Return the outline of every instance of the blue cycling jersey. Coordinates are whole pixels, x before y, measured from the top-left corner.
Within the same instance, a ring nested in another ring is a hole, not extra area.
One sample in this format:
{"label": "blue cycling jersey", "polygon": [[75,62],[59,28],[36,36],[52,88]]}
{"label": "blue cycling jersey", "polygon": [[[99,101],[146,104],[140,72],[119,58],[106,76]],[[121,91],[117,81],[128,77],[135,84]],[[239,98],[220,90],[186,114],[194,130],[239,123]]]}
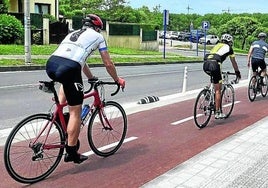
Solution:
{"label": "blue cycling jersey", "polygon": [[259,41],[254,41],[251,46],[252,48],[253,46],[252,56],[253,58],[260,59],[264,59],[265,57],[265,55],[268,50],[268,45],[265,41],[261,40],[257,40]]}

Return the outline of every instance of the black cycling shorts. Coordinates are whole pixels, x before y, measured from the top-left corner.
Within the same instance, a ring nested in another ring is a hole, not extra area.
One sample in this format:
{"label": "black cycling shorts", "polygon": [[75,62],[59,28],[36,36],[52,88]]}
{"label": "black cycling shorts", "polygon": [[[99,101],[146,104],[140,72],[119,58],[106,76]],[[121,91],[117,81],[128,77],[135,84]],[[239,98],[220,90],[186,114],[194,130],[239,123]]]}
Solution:
{"label": "black cycling shorts", "polygon": [[79,105],[83,103],[83,85],[81,71],[81,65],[78,63],[74,61],[64,58],[56,56],[51,56],[48,60],[46,66],[46,71],[49,77],[53,80],[61,83],[63,86],[64,91],[68,105],[72,106]]}
{"label": "black cycling shorts", "polygon": [[220,83],[222,81],[221,68],[221,63],[216,61],[217,60],[210,59],[209,60],[205,60],[203,66],[203,68],[204,72],[211,76],[212,76],[212,82],[215,84]]}
{"label": "black cycling shorts", "polygon": [[251,62],[252,70],[253,72],[257,72],[259,66],[261,69],[261,70],[266,69],[266,64],[264,60],[264,59],[251,58]]}

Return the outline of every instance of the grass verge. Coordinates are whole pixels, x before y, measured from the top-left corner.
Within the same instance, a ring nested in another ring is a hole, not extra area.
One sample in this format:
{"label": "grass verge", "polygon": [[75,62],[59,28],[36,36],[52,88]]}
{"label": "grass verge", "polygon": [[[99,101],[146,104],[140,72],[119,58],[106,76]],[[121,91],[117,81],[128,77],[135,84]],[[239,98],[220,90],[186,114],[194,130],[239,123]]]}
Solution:
{"label": "grass verge", "polygon": [[[113,60],[116,64],[129,63],[142,63],[140,64],[149,63],[155,63],[182,62],[187,62],[200,61],[203,60],[199,57],[185,57],[177,54],[171,53],[167,53],[164,60],[162,52],[152,51],[134,50],[136,49],[118,48],[110,47],[109,50],[111,56]],[[0,55],[24,55],[24,45],[0,45]],[[48,55],[52,54],[55,49],[56,49],[58,45],[31,45],[31,55]],[[24,66],[25,64],[24,59],[0,59],[0,66]],[[87,60],[89,64],[103,64],[100,57],[93,56]],[[32,59],[32,65],[45,65],[47,60],[45,59]]]}

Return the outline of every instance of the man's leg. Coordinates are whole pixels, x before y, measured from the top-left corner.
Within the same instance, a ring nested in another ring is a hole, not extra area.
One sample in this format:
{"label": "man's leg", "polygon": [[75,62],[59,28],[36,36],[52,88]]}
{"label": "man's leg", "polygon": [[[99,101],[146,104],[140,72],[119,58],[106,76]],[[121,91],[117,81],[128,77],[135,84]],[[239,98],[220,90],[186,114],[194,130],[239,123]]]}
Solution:
{"label": "man's leg", "polygon": [[69,120],[67,128],[68,138],[68,145],[70,146],[74,146],[78,143],[77,142],[80,131],[81,119],[80,114],[81,116],[81,106],[83,105],[77,105],[75,106],[69,106],[70,119]]}
{"label": "man's leg", "polygon": [[89,158],[86,156],[81,155],[78,153],[77,152],[77,143],[80,131],[81,119],[81,106],[83,105],[76,105],[74,106],[69,106],[69,110],[70,116],[67,128],[68,138],[66,149],[66,152],[69,154],[64,158],[65,162],[69,162],[72,161],[76,163],[80,163]]}
{"label": "man's leg", "polygon": [[220,110],[221,96],[221,84],[219,83],[215,84],[214,83],[215,95],[215,105],[216,111],[219,111]]}
{"label": "man's leg", "polygon": [[66,99],[63,88],[63,87],[62,83],[61,86],[60,86],[58,95],[60,104],[64,104],[62,103],[66,102]]}
{"label": "man's leg", "polygon": [[214,84],[215,92],[215,119],[222,119],[226,117],[226,115],[221,112],[221,90],[222,84],[220,83],[216,84]]}

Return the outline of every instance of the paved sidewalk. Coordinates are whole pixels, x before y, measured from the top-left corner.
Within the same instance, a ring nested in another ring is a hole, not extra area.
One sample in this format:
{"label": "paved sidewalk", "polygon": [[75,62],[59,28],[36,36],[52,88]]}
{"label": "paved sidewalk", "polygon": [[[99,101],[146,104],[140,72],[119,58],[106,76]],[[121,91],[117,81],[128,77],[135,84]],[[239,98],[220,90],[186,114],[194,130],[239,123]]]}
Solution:
{"label": "paved sidewalk", "polygon": [[252,125],[220,142],[181,164],[164,174],[142,186],[142,188],[219,188],[258,188],[256,187],[264,188],[268,188],[268,116]]}

